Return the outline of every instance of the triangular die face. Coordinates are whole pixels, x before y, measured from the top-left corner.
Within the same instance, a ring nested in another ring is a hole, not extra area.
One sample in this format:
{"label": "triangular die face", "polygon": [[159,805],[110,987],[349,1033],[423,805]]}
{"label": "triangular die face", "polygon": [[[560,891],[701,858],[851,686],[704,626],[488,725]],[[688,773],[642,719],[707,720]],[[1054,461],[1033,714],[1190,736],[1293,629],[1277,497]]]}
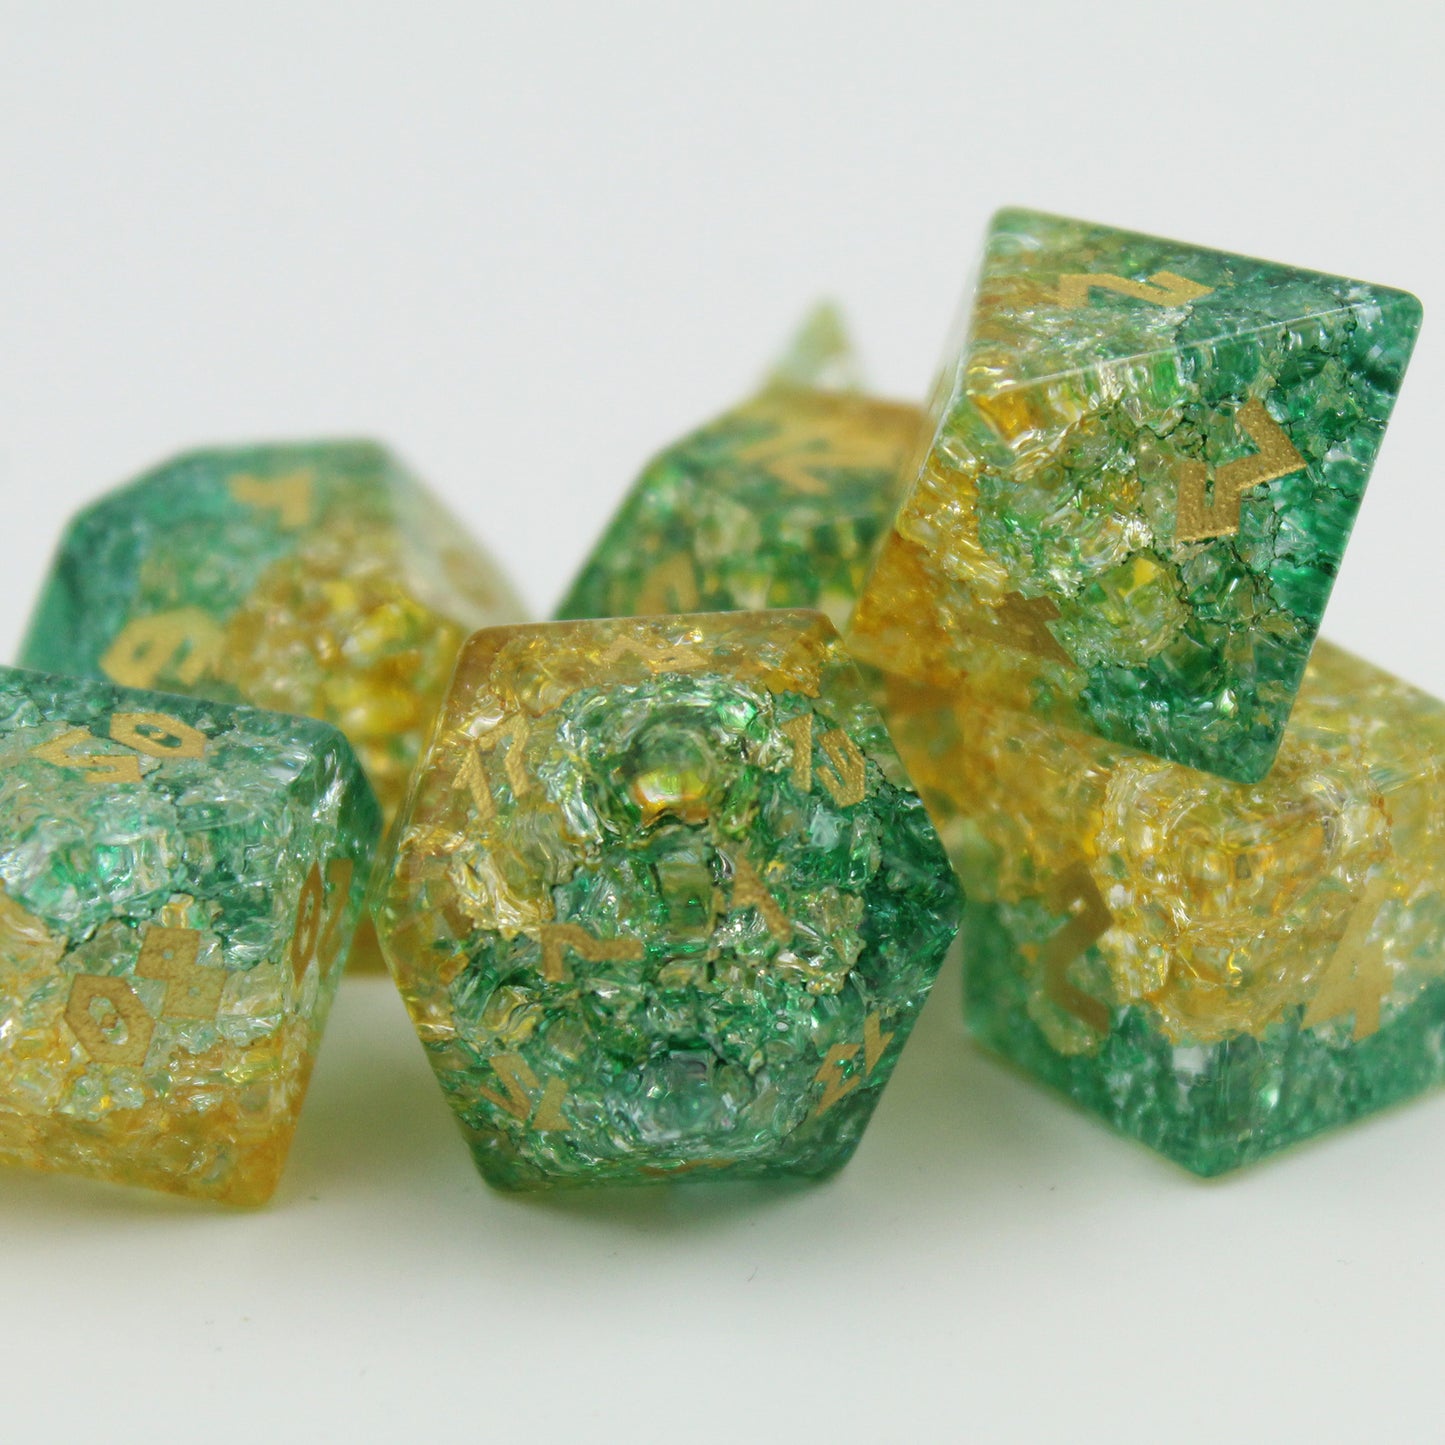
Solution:
{"label": "triangular die face", "polygon": [[1301,333],[1305,344],[1318,337],[1329,351],[1348,338],[1360,352],[1366,337],[1387,357],[1400,353],[1400,371],[1418,330],[1421,311],[1418,299],[1403,291],[1101,225],[1012,208],[998,213],[991,222],[963,363],[962,389],[974,396],[996,395],[1019,385],[1157,353],[1242,340],[1253,333],[1315,321]]}
{"label": "triangular die face", "polygon": [[969,326],[947,355],[930,414],[931,439],[861,595],[849,628],[856,653],[877,666],[943,688],[967,682],[989,700],[1245,783],[1265,776],[1275,755],[1414,343],[1421,307],[1407,293],[1061,218],[1008,210],[993,221]]}

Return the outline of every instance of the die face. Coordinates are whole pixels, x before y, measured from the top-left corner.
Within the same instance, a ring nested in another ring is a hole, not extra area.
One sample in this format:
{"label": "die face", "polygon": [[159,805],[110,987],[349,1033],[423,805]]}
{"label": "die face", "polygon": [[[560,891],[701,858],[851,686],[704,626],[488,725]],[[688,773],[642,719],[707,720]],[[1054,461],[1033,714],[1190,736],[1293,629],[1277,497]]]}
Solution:
{"label": "die face", "polygon": [[1240,786],[1022,716],[891,681],[889,717],[898,745],[949,845],[969,898],[964,931],[968,1016],[978,1038],[1108,1120],[1202,1175],[1219,1173],[1427,1088],[1445,1076],[1437,1041],[1445,1021],[1445,706],[1324,642],[1319,642],[1275,768],[1263,784]]}
{"label": "die face", "polygon": [[402,819],[393,874],[375,912],[383,946],[434,1067],[489,1182],[511,1188],[700,1177],[830,1173],[850,1157],[957,928],[957,887],[940,844],[832,627],[819,613],[773,612],[540,625],[482,632],[469,643]]}
{"label": "die face", "polygon": [[322,1028],[362,906],[380,821],[377,806],[346,742],[331,728],[307,720],[0,667],[0,1160],[239,1204],[259,1204],[273,1191],[285,1159]]}
{"label": "die face", "polygon": [[493,564],[467,540],[461,528],[383,448],[362,441],[206,451],[180,457],[112,494],[77,517],[69,528],[23,648],[25,666],[312,716],[339,727],[350,738],[389,817],[398,805],[463,639],[477,627],[520,618],[521,608]]}
{"label": "die face", "polygon": [[968,686],[987,699],[1242,782],[1261,779],[1275,754],[1419,326],[1420,303],[1405,293],[1031,212],[1003,212],[991,230],[971,319],[960,345],[948,356],[931,411],[933,437],[859,601],[851,644],[867,659],[927,683]]}
{"label": "die face", "polygon": [[900,467],[924,421],[918,409],[861,396],[797,386],[775,386],[659,455],[646,469],[576,579],[557,615],[572,618],[797,607],[820,608],[841,626],[852,607],[872,553],[898,501]]}

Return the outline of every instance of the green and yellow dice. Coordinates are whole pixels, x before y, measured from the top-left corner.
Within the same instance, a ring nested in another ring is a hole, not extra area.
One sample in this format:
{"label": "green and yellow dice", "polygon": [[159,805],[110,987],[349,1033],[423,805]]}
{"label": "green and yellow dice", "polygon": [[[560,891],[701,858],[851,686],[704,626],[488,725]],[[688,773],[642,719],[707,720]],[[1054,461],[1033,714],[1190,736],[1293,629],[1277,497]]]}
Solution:
{"label": "green and yellow dice", "polygon": [[1420,324],[1420,304],[1405,292],[1039,213],[1005,210],[992,223],[975,300],[946,356],[915,467],[853,618],[850,645],[876,665],[939,689],[966,687],[996,703],[1245,783],[1266,775],[1280,741]]}
{"label": "green and yellow dice", "polygon": [[201,451],[179,456],[94,503],[70,523],[25,641],[21,662],[29,667],[316,717],[342,730],[353,744],[389,820],[398,806],[464,638],[478,627],[521,620],[521,607],[498,570],[458,523],[388,451],[372,442],[280,443]]}
{"label": "green and yellow dice", "polygon": [[1322,640],[1315,649],[1275,765],[1265,781],[1242,786],[972,698],[891,679],[887,712],[893,736],[954,857],[969,898],[963,927],[967,1013],[972,1032],[989,1047],[1128,1133],[1202,1175],[1218,1174],[1437,1086],[1445,1074],[1445,705]]}

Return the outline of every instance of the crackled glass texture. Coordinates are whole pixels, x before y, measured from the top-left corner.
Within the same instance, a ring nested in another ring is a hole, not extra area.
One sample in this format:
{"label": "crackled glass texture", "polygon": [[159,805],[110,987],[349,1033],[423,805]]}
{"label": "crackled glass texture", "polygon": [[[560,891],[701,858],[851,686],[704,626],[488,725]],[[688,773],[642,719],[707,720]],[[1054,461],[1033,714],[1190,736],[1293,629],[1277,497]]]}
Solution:
{"label": "crackled glass texture", "polygon": [[384,448],[368,442],[331,442],[199,451],[172,460],[87,508],[70,523],[20,657],[25,666],[317,717],[341,729],[351,741],[389,819],[397,808],[465,636],[479,627],[521,619],[522,609],[498,571],[452,518]]}
{"label": "crackled glass texture", "polygon": [[1275,766],[1266,781],[1238,785],[1022,715],[891,679],[888,714],[898,747],[949,844],[969,899],[964,925],[967,1018],[980,1040],[1112,1123],[1202,1175],[1219,1173],[1434,1086],[1445,1073],[1445,706],[1322,640],[1317,645]]}
{"label": "crackled glass texture", "polygon": [[1274,757],[1419,326],[1420,303],[1403,292],[1032,212],[1004,211],[992,223],[972,313],[958,342],[950,346],[908,490],[859,601],[850,644],[869,661],[935,686],[966,685],[996,702],[1242,782],[1264,777]]}
{"label": "crackled glass texture", "polygon": [[558,611],[564,619],[742,609],[804,607],[822,609],[841,627],[851,610],[872,553],[898,501],[900,469],[923,423],[918,408],[805,385],[777,384],[665,451],[648,466],[606,530]]}
{"label": "crackled glass texture", "polygon": [[505,1188],[832,1172],[850,1157],[957,928],[958,890],[944,851],[831,624],[818,612],[787,611],[551,624],[484,631],[469,641],[403,817],[393,875],[377,906],[378,931],[417,1028],[486,1179]]}
{"label": "crackled glass texture", "polygon": [[374,797],[342,735],[315,721],[0,667],[0,1161],[238,1204],[260,1204],[274,1191],[286,1157],[325,1018],[361,911],[380,819]]}

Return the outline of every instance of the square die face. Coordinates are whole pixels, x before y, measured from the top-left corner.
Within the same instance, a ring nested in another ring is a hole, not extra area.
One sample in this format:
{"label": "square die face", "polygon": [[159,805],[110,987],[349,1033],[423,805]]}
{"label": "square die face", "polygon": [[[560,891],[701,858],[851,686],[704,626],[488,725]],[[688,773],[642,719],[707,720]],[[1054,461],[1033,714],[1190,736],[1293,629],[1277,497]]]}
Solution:
{"label": "square die face", "polygon": [[559,617],[579,618],[796,607],[818,608],[841,626],[851,611],[873,551],[897,504],[901,465],[915,445],[924,419],[919,409],[861,396],[795,387],[774,387],[671,447],[648,466],[588,559],[560,608]]}
{"label": "square die face", "polygon": [[968,332],[939,379],[932,440],[866,586],[854,622],[856,648],[871,661],[940,687],[963,683],[993,701],[1243,782],[1264,776],[1276,751],[1419,326],[1419,302],[1402,292],[1036,213],[1007,211],[994,219]]}
{"label": "square die face", "polygon": [[1421,1091],[1443,1077],[1438,1039],[1445,1024],[1445,706],[1322,641],[1315,653],[1277,763],[1265,783],[1243,787],[989,706],[960,704],[895,681],[889,716],[898,744],[950,846],[970,899],[964,925],[969,1025],[984,1042],[1131,1134],[1202,1174],[1216,1174]]}
{"label": "square die face", "polygon": [[322,442],[258,446],[191,453],[174,459],[99,501],[70,522],[21,655],[24,666],[320,718],[348,735],[389,818],[402,795],[464,638],[478,627],[517,620],[524,614],[503,577],[460,527],[385,449],[368,442]]}
{"label": "square die face", "polygon": [[341,736],[305,720],[0,668],[0,1160],[241,1204],[260,1203],[273,1191],[286,1156],[322,1027],[361,909],[379,822],[374,800]]}
{"label": "square die face", "polygon": [[403,819],[393,877],[377,911],[378,932],[433,1064],[489,1182],[509,1187],[644,1181],[684,1174],[828,1173],[848,1158],[956,931],[957,888],[943,851],[831,626],[817,613],[774,612],[493,629],[469,642]]}

